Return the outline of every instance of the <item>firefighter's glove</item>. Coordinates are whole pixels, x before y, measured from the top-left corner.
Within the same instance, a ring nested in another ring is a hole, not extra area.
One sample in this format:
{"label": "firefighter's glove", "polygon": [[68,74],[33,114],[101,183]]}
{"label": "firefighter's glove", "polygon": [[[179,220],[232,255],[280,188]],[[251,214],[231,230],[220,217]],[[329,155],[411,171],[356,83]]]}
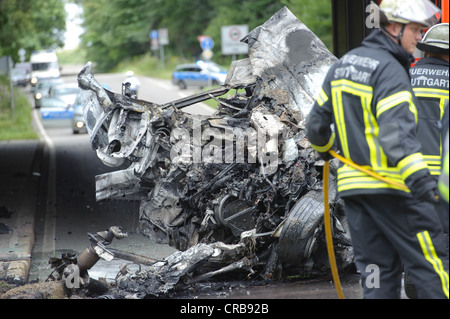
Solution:
{"label": "firefighter's glove", "polygon": [[334,157],[328,152],[316,152],[318,153],[320,158],[325,161],[328,161],[333,159]]}
{"label": "firefighter's glove", "polygon": [[421,201],[425,201],[435,203],[439,202],[436,197],[437,193],[437,183],[435,178],[428,174],[421,177],[409,184],[408,186],[410,190],[413,197]]}
{"label": "firefighter's glove", "polygon": [[422,196],[419,200],[429,202],[434,204],[438,204],[439,203],[437,189],[433,189],[428,191],[423,195]]}

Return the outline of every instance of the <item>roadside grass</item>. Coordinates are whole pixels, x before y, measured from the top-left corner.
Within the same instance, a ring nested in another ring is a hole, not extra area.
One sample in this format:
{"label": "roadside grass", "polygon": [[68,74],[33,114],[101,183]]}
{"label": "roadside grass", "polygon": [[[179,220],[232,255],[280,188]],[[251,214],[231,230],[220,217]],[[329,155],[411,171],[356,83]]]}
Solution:
{"label": "roadside grass", "polygon": [[59,50],[56,52],[58,59],[58,61],[60,65],[69,64],[78,64],[85,65],[87,61],[86,60],[86,51],[80,48],[75,48],[77,49],[63,50]]}
{"label": "roadside grass", "polygon": [[33,139],[37,139],[38,135],[34,130],[32,124],[31,106],[26,97],[19,89],[15,88],[13,90],[14,101],[15,107],[13,112],[11,106],[11,102],[9,84],[8,80],[3,75],[0,79],[0,140],[14,140]]}
{"label": "roadside grass", "polygon": [[187,63],[191,61],[176,57],[170,57],[166,58],[163,65],[159,58],[146,54],[144,55],[138,56],[125,60],[118,64],[111,72],[116,73],[124,73],[129,70],[131,70],[137,75],[139,75],[157,78],[170,80],[172,72],[178,64]]}

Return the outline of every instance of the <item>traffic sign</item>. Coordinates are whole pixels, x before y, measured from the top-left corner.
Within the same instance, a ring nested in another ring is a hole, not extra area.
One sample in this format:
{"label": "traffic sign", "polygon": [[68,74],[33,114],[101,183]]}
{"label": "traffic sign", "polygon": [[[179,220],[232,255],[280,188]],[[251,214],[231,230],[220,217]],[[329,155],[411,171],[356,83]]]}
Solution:
{"label": "traffic sign", "polygon": [[157,38],[153,38],[155,39],[150,39],[150,42],[151,50],[155,50],[154,51],[159,49],[159,42]]}
{"label": "traffic sign", "polygon": [[152,30],[149,35],[150,39],[158,39],[158,30]]}
{"label": "traffic sign", "polygon": [[158,29],[159,43],[161,45],[167,45],[169,44],[168,29],[166,28],[160,28],[162,29]]}
{"label": "traffic sign", "polygon": [[248,54],[248,45],[245,43],[239,41],[248,34],[248,25],[231,25],[229,26],[221,26],[221,36],[222,54],[225,55]]}
{"label": "traffic sign", "polygon": [[208,50],[204,50],[202,53],[202,57],[206,60],[209,61],[211,60],[213,56],[213,52],[211,50],[207,49]]}
{"label": "traffic sign", "polygon": [[214,41],[209,37],[202,37],[201,42],[200,40],[200,45],[203,50],[211,50],[214,46]]}
{"label": "traffic sign", "polygon": [[25,60],[26,50],[24,48],[20,48],[22,49],[19,49],[18,54],[21,62],[24,62]]}

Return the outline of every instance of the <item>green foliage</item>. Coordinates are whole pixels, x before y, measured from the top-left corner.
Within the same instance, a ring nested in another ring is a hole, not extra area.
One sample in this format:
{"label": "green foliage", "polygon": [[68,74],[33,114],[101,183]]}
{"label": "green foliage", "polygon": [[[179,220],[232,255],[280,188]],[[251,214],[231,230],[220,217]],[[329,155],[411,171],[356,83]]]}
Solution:
{"label": "green foliage", "polygon": [[125,58],[141,54],[148,50],[148,35],[150,31],[150,17],[152,14],[152,1],[142,0],[81,0],[84,10],[84,21],[85,33],[82,38],[82,44],[86,49],[86,53],[89,60],[96,62],[98,70],[108,70]]}
{"label": "green foliage", "polygon": [[153,29],[168,28],[170,44],[165,47],[165,55],[168,60],[175,56],[191,61],[197,59],[202,52],[197,37],[201,35],[210,35],[215,43],[213,50],[215,62],[226,65],[231,61],[231,57],[221,55],[221,26],[237,24],[247,24],[251,30],[263,23],[285,5],[320,38],[330,49],[331,45],[331,5],[329,0],[156,0],[0,0],[0,55],[11,55],[17,61],[17,52],[22,47],[26,49],[29,56],[33,50],[63,47],[66,13],[63,5],[69,1],[83,5],[84,28],[86,32],[82,35],[81,53],[85,54],[85,60],[90,60],[96,63],[98,71],[109,71],[124,60],[151,52],[149,34]]}
{"label": "green foliage", "polygon": [[3,75],[0,78],[0,140],[36,139],[37,135],[33,129],[31,117],[31,107],[25,95],[19,90],[14,88],[13,93],[15,104],[14,112],[11,108],[9,82]]}
{"label": "green foliage", "polygon": [[108,71],[124,60],[150,52],[150,43],[149,34],[153,29],[168,28],[170,43],[165,48],[165,55],[169,61],[174,55],[192,61],[199,57],[202,51],[197,38],[200,35],[208,35],[212,37],[215,43],[213,50],[214,56],[213,60],[221,64],[228,65],[232,57],[221,55],[221,26],[236,24],[249,24],[249,31],[263,23],[285,5],[318,36],[331,49],[331,5],[329,0],[167,0],[77,0],[84,6],[84,23],[85,33],[82,37],[82,46],[86,48],[87,59],[96,62],[99,71]]}
{"label": "green foliage", "polygon": [[331,7],[331,1],[327,0],[282,0],[281,2],[291,10],[296,16],[302,22],[321,39],[330,51],[332,51],[332,30]]}
{"label": "green foliage", "polygon": [[116,73],[125,73],[129,70],[133,70],[135,74],[157,78],[166,79],[170,79],[172,72],[178,64],[190,62],[175,56],[171,56],[170,58],[165,61],[164,67],[159,59],[153,56],[147,54],[139,56],[135,56],[131,58],[128,58],[120,62],[111,72]]}
{"label": "green foliage", "polygon": [[0,56],[10,55],[16,63],[18,60],[18,50],[23,47],[27,52],[27,57],[29,58],[31,51],[50,48],[55,49],[64,45],[64,37],[66,13],[64,9],[64,0],[0,0]]}
{"label": "green foliage", "polygon": [[86,53],[84,49],[80,48],[74,48],[76,49],[64,50],[60,50],[56,51],[57,57],[58,57],[58,61],[60,65],[71,64],[80,64],[84,65],[87,61],[86,57]]}

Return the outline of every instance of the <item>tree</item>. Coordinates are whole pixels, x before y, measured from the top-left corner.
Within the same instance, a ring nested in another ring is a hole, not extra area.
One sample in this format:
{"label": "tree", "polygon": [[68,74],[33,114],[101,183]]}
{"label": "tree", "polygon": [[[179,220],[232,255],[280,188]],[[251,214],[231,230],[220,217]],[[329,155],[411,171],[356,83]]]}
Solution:
{"label": "tree", "polygon": [[28,58],[32,51],[36,50],[62,47],[64,44],[64,38],[66,13],[64,9],[64,0],[0,0],[0,56],[10,55],[14,61],[18,61],[18,50],[22,48],[26,49]]}
{"label": "tree", "polygon": [[81,44],[86,48],[86,52],[89,59],[96,62],[98,69],[102,70],[106,70],[113,67],[126,57],[130,57],[144,53],[149,50],[149,36],[152,12],[152,1],[144,0],[80,0],[79,2],[83,5],[85,33],[82,36]]}
{"label": "tree", "polygon": [[172,45],[178,55],[189,57],[198,55],[201,51],[197,37],[203,34],[210,22],[216,16],[216,11],[212,1],[204,0],[183,0],[169,1],[159,0],[154,2],[156,13],[151,27],[157,29],[163,27],[168,29]]}
{"label": "tree", "polygon": [[304,0],[300,1],[296,0],[281,0],[281,2],[289,8],[296,16],[302,22],[321,39],[330,51],[332,51],[332,30],[331,7],[331,1],[327,0]]}
{"label": "tree", "polygon": [[285,5],[303,22],[324,41],[327,46],[331,47],[331,5],[329,0],[248,0],[244,1],[234,0],[76,0],[84,7],[84,24],[85,32],[82,38],[82,44],[86,49],[87,55],[90,60],[96,63],[99,70],[106,71],[112,68],[125,58],[141,55],[150,51],[150,40],[149,35],[152,30],[163,28],[167,28],[169,32],[170,43],[166,48],[166,54],[174,54],[188,59],[200,56],[201,50],[197,37],[201,35],[210,35],[215,42],[214,51],[215,60],[229,58],[221,56],[221,26],[236,24],[248,24],[250,30],[262,24]]}

